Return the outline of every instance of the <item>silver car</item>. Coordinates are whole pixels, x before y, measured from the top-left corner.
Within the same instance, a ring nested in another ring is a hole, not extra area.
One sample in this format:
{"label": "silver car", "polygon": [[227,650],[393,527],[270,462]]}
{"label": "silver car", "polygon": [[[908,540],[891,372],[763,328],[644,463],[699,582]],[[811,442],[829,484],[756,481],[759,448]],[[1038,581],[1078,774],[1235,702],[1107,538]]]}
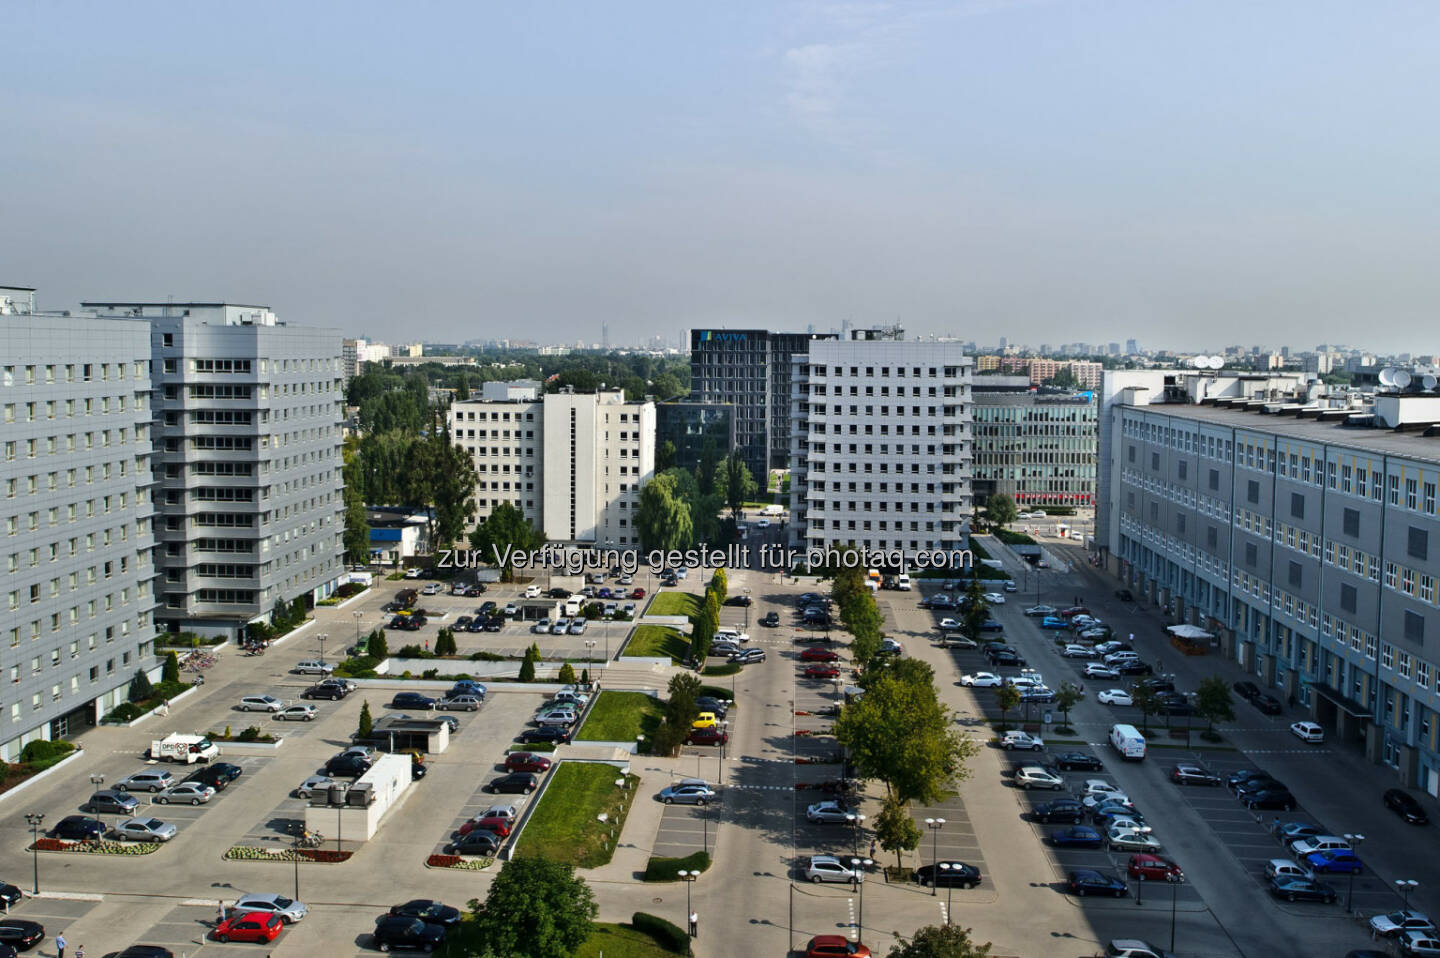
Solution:
{"label": "silver car", "polygon": [[864,881],[863,871],[853,869],[836,856],[826,855],[815,855],[810,858],[805,875],[811,883]]}
{"label": "silver car", "polygon": [[288,721],[312,721],[316,716],[316,710],[314,706],[306,704],[298,704],[283,708],[274,714],[274,719]]}
{"label": "silver car", "polygon": [[842,824],[850,820],[847,816],[852,815],[845,807],[834,801],[824,801],[808,806],[806,812],[807,820],[818,823]]}
{"label": "silver car", "polygon": [[308,912],[307,906],[303,903],[282,895],[274,894],[253,894],[240,897],[231,908],[237,912],[255,911],[278,914],[287,925],[302,920]]}
{"label": "silver car", "polygon": [[154,818],[125,821],[117,825],[114,830],[119,838],[127,840],[164,843],[174,838],[178,831],[175,825]]}
{"label": "silver car", "polygon": [[207,803],[217,793],[214,788],[199,782],[182,782],[154,796],[151,801],[156,804],[185,803],[196,805]]}
{"label": "silver car", "polygon": [[453,710],[476,711],[480,709],[482,701],[479,697],[472,695],[457,695],[444,698],[437,702],[435,708],[442,710]]}
{"label": "silver car", "polygon": [[715,798],[716,794],[704,780],[692,779],[682,779],[678,784],[664,788],[659,794],[659,799],[666,804],[674,803],[704,805]]}
{"label": "silver car", "polygon": [[121,791],[148,791],[158,793],[168,788],[174,784],[174,777],[171,772],[164,770],[146,770],[131,775],[116,783],[114,787]]}
{"label": "silver car", "polygon": [[308,799],[315,793],[327,791],[332,785],[339,784],[336,780],[328,776],[320,775],[312,775],[304,780],[296,789],[296,796],[303,799]]}
{"label": "silver car", "polygon": [[284,707],[284,703],[276,697],[268,695],[256,695],[243,697],[238,707],[243,711],[255,711],[278,712]]}

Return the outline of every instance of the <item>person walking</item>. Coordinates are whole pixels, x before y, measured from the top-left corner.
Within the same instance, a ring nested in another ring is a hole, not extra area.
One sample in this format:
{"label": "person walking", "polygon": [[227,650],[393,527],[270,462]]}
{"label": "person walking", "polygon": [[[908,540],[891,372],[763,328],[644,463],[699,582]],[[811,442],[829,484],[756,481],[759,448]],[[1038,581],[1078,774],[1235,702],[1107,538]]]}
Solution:
{"label": "person walking", "polygon": [[689,916],[689,933],[692,938],[698,938],[698,913],[692,910]]}
{"label": "person walking", "polygon": [[68,944],[63,934],[56,935],[55,942],[58,958],[64,958],[66,948]]}

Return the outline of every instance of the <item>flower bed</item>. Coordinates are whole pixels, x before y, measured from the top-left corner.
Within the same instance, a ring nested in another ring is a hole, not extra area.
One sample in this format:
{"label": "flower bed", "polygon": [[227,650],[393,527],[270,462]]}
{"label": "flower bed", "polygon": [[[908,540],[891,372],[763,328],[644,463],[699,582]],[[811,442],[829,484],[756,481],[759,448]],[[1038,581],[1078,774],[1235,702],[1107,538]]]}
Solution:
{"label": "flower bed", "polygon": [[133,856],[151,854],[162,846],[158,843],[141,842],[129,843],[100,840],[91,840],[70,842],[53,838],[39,838],[29,850]]}
{"label": "flower bed", "polygon": [[353,852],[311,848],[297,849],[288,847],[271,849],[251,846],[234,846],[227,850],[223,857],[228,860],[259,861],[334,863],[344,862],[353,856]]}
{"label": "flower bed", "polygon": [[489,868],[494,863],[494,858],[466,859],[457,855],[437,854],[431,854],[426,861],[427,867],[438,868],[446,868],[462,870],[481,870]]}

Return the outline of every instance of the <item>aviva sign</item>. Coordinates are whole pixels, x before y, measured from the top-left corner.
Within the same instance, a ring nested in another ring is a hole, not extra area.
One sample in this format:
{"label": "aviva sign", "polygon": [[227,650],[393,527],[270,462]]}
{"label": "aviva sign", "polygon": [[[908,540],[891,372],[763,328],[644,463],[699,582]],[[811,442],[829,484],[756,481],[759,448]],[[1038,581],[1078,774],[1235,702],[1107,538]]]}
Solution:
{"label": "aviva sign", "polygon": [[700,338],[702,342],[709,342],[713,341],[724,342],[734,342],[745,341],[748,334],[741,332],[702,331]]}

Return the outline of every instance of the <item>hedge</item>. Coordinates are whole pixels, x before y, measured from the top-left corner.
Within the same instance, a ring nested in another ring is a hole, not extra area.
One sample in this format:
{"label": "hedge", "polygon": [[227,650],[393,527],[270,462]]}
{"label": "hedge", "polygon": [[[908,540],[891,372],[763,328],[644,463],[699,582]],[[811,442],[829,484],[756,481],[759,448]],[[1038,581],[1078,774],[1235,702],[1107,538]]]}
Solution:
{"label": "hedge", "polygon": [[707,871],[711,864],[711,857],[703,851],[680,858],[651,856],[641,879],[648,882],[667,882],[679,880],[678,872],[682,870],[694,872]]}
{"label": "hedge", "polygon": [[702,675],[707,676],[717,676],[732,675],[738,673],[742,667],[740,663],[732,662],[728,662],[722,665],[706,666],[702,671]]}
{"label": "hedge", "polygon": [[692,955],[688,933],[665,919],[643,912],[637,912],[632,915],[631,926],[636,930],[648,935],[662,947],[677,954],[688,956]]}

